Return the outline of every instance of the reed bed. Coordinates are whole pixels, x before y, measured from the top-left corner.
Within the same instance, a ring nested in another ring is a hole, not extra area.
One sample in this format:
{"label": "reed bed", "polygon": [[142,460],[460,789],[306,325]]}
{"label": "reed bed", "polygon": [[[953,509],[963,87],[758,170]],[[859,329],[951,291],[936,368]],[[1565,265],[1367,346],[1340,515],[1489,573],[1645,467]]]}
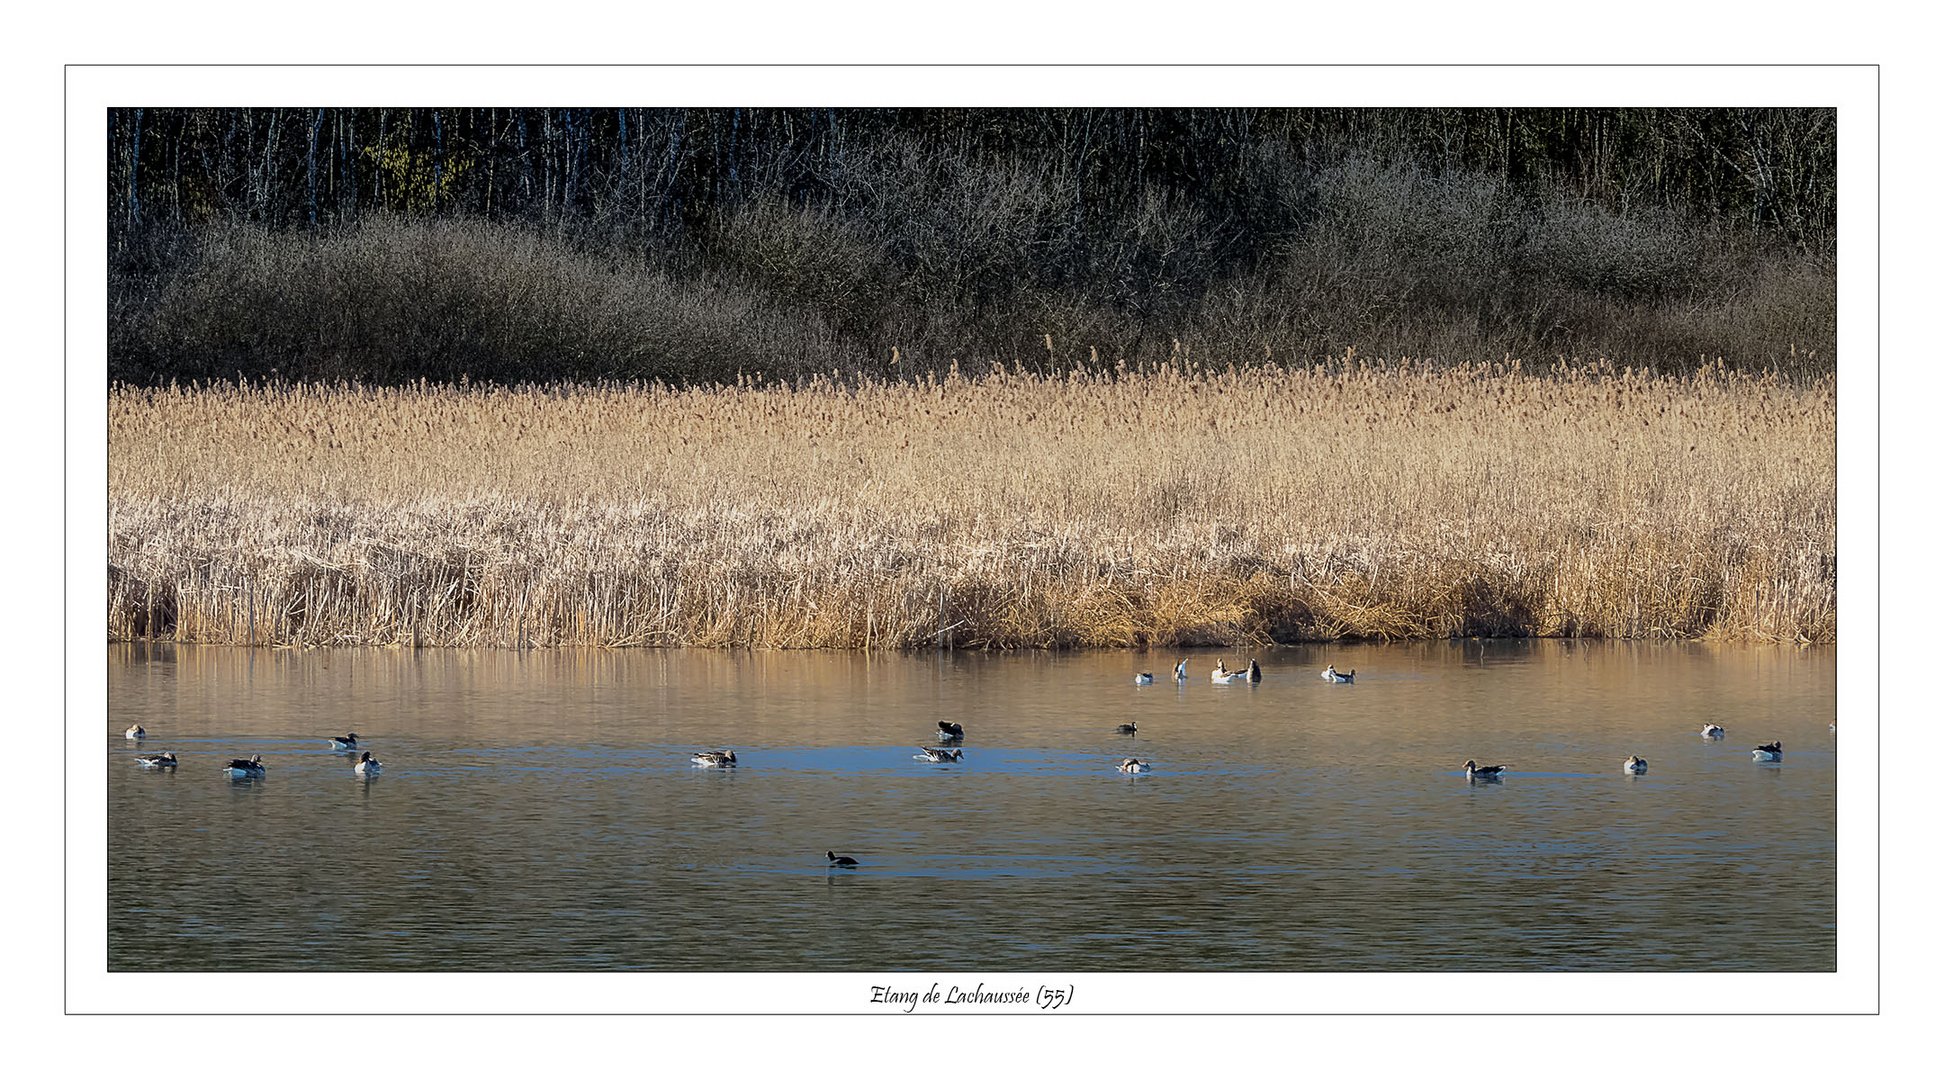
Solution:
{"label": "reed bed", "polygon": [[500,388],[463,386],[116,388],[109,393],[109,637],[268,645],[1108,648],[1483,635],[1834,641],[1835,631],[1834,377],[1802,382],[1709,369],[1675,377],[1589,366],[1531,371],[1516,364],[1446,367],[1348,361],[1302,369],[1206,369],[1187,364],[1048,377],[1011,370],[898,382],[828,377],[702,389],[635,385]]}

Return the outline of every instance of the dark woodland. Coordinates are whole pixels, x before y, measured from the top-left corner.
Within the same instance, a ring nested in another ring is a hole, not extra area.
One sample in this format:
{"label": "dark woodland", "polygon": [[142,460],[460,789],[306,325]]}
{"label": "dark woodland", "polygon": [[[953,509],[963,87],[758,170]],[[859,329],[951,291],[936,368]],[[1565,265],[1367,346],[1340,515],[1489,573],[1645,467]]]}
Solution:
{"label": "dark woodland", "polygon": [[1161,364],[1310,364],[1348,356],[1454,362],[1575,359],[1678,372],[1704,363],[1814,377],[1834,367],[1836,117],[1833,109],[644,109],[622,108],[203,109],[129,108],[109,111],[109,378],[135,384],[220,380],[541,382],[611,380],[705,383],[835,372],[893,378],[960,365],[1056,370]]}

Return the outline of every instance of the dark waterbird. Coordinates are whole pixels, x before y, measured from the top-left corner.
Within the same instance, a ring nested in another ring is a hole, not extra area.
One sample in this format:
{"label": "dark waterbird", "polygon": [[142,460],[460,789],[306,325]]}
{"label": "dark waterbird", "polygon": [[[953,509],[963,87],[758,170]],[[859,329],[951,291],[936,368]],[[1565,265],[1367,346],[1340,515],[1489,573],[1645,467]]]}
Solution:
{"label": "dark waterbird", "polygon": [[330,742],[332,749],[340,751],[349,751],[358,749],[358,736],[353,732],[340,737],[330,737]]}
{"label": "dark waterbird", "polygon": [[948,742],[962,740],[964,736],[964,728],[958,723],[940,721],[938,725],[938,736],[940,741]]}
{"label": "dark waterbird", "polygon": [[137,763],[145,768],[174,768],[178,763],[174,752],[162,752],[164,753],[139,755],[136,759]]}
{"label": "dark waterbird", "polygon": [[1464,765],[1465,773],[1469,779],[1479,779],[1494,780],[1499,779],[1507,767],[1503,765],[1481,766],[1477,764],[1475,760],[1468,759]]}
{"label": "dark waterbird", "polygon": [[229,777],[237,779],[254,778],[265,776],[266,770],[260,755],[253,755],[248,759],[232,759],[224,770]]}
{"label": "dark waterbird", "polygon": [[857,860],[848,856],[840,856],[831,851],[826,851],[826,857],[829,863],[835,866],[842,867],[855,867],[859,865]]}
{"label": "dark waterbird", "polygon": [[1755,759],[1765,761],[1780,761],[1782,757],[1782,747],[1781,740],[1759,745],[1753,749],[1752,753]]}
{"label": "dark waterbird", "polygon": [[945,763],[959,761],[962,757],[963,751],[958,749],[936,748],[919,746],[924,759],[932,763]]}
{"label": "dark waterbird", "polygon": [[1114,729],[1116,733],[1127,735],[1135,735],[1138,725],[1134,722],[1130,722],[1119,725]]}

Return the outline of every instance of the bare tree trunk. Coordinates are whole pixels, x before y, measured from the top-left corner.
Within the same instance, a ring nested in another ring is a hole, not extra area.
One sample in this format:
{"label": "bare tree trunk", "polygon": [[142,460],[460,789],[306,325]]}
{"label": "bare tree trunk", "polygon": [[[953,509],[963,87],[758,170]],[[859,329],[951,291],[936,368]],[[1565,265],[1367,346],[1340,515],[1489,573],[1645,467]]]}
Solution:
{"label": "bare tree trunk", "polygon": [[143,109],[137,107],[133,112],[128,175],[127,226],[132,235],[140,226],[139,171]]}
{"label": "bare tree trunk", "polygon": [[309,227],[315,231],[318,222],[317,203],[317,153],[319,136],[323,119],[323,110],[319,108],[314,110],[309,132],[307,155],[307,219]]}

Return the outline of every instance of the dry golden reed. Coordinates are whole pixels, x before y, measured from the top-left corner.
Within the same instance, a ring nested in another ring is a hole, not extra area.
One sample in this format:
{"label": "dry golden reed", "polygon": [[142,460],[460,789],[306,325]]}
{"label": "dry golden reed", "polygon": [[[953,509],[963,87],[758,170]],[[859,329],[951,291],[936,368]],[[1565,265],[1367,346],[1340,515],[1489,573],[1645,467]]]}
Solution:
{"label": "dry golden reed", "polygon": [[1347,361],[1303,370],[1162,368],[1049,377],[1009,371],[898,383],[829,379],[720,388],[235,387],[112,390],[109,400],[109,637],[291,645],[918,647],[1124,647],[1510,634],[1833,642],[1835,633],[1835,421],[1833,377],[1806,384],[1713,370],[1671,378],[1588,366],[1531,372],[1510,364],[1449,368]]}

